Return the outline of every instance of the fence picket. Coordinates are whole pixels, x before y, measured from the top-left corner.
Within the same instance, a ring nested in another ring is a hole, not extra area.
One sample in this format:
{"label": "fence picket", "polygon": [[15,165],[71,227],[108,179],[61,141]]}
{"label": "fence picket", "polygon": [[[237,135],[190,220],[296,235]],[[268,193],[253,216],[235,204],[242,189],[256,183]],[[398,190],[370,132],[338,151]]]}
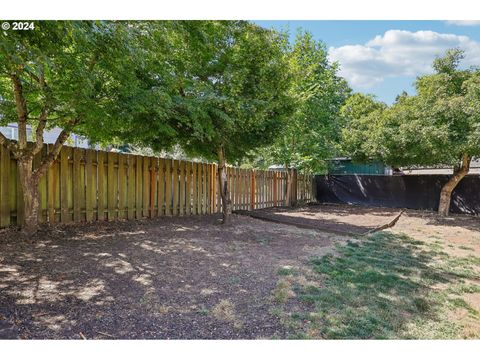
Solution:
{"label": "fence picket", "polygon": [[148,157],[143,157],[143,166],[142,179],[143,183],[142,188],[142,218],[143,216],[145,218],[149,216],[149,205],[150,195],[149,197],[150,189],[150,158]]}
{"label": "fence picket", "polygon": [[105,220],[105,179],[106,181],[105,174],[105,170],[104,161],[105,153],[101,152],[98,152],[97,157],[97,168],[98,178],[97,201],[97,216],[98,220]]}
{"label": "fence picket", "polygon": [[157,204],[156,205],[157,199],[157,179],[158,163],[158,159],[154,157],[151,157],[150,160],[151,169],[150,172],[150,209],[149,214],[150,218],[151,218],[155,217],[155,213]]}
{"label": "fence picket", "polygon": [[92,150],[86,150],[85,158],[85,181],[86,185],[85,212],[87,222],[95,220],[94,211],[95,206],[96,208],[96,190],[97,192],[96,180],[97,178],[93,163],[96,159],[96,151]]}
{"label": "fence picket", "polygon": [[76,223],[81,220],[81,210],[82,206],[81,202],[84,197],[81,191],[85,189],[82,186],[81,161],[82,161],[82,149],[76,147],[73,151],[73,219]]}
{"label": "fence picket", "polygon": [[134,157],[135,165],[135,218],[138,219],[142,218],[142,210],[143,198],[142,194],[143,180],[142,173],[143,175],[142,168],[143,166],[142,157],[138,155]]}
{"label": "fence picket", "polygon": [[177,160],[173,160],[173,169],[172,173],[173,177],[173,212],[172,210],[173,215],[178,215],[179,211],[179,161]]}
{"label": "fence picket", "polygon": [[198,164],[193,162],[192,167],[192,173],[193,193],[193,204],[192,211],[195,215],[199,214],[198,209],[198,174],[197,176],[198,170]]}
{"label": "fence picket", "polygon": [[185,192],[185,165],[186,165],[185,161],[180,160],[179,163],[179,216],[183,216],[185,212],[185,203],[186,199]]}
{"label": "fence picket", "polygon": [[10,155],[10,151],[4,147],[0,145],[0,227],[5,227],[9,226],[11,222],[10,195],[10,191],[11,173],[10,169],[11,165]]}
{"label": "fence picket", "polygon": [[161,216],[165,214],[164,210],[165,198],[165,163],[164,159],[159,158],[158,171],[158,186],[157,213],[158,216]]}
{"label": "fence picket", "polygon": [[126,159],[127,157],[119,153],[118,160],[118,211],[117,215],[119,219],[126,219],[127,217],[126,209],[127,197],[127,175],[126,177],[127,172],[125,166]]}
{"label": "fence picket", "polygon": [[[109,152],[68,147],[64,146],[57,160],[49,167],[45,177],[40,180],[39,189],[41,204],[40,221],[69,223],[70,222],[122,219],[132,219],[146,217],[219,213],[222,209],[217,165]],[[259,209],[283,204],[285,198],[286,176],[285,172],[244,169],[227,167],[227,178],[233,209]],[[16,163],[7,149],[1,146],[0,151],[0,228],[21,222],[23,214],[23,201]],[[305,202],[312,198],[312,177],[294,171],[292,191],[292,199]],[[52,149],[51,145],[46,145],[41,153],[34,158],[34,166],[38,166],[40,162]]]}
{"label": "fence picket", "polygon": [[60,204],[61,206],[60,211],[61,215],[60,219],[63,224],[69,222],[68,205],[68,155],[67,151],[62,151],[60,158]]}
{"label": "fence picket", "polygon": [[135,172],[135,157],[132,155],[128,155],[127,162],[128,165],[127,170],[128,175],[127,176],[127,218],[130,220],[135,219],[135,209],[136,205],[135,200],[136,191]]}
{"label": "fence picket", "polygon": [[[58,178],[59,180],[58,171],[58,161],[54,161],[47,171],[48,195],[47,194],[48,208],[48,219],[49,223],[53,223],[57,222],[56,215],[57,202],[58,196],[57,197],[58,185]],[[50,148],[50,145],[47,146],[47,152]]]}
{"label": "fence picket", "polygon": [[166,193],[165,204],[166,202],[165,214],[168,216],[172,215],[172,199],[173,201],[172,194],[172,163],[171,159],[166,159],[165,161],[166,169],[165,173],[166,181]]}
{"label": "fence picket", "polygon": [[192,180],[191,171],[191,166],[192,164],[189,160],[186,164],[186,168],[185,172],[186,176],[186,194],[185,192],[186,200],[186,214],[188,217],[191,213],[191,184],[192,186],[191,178]]}

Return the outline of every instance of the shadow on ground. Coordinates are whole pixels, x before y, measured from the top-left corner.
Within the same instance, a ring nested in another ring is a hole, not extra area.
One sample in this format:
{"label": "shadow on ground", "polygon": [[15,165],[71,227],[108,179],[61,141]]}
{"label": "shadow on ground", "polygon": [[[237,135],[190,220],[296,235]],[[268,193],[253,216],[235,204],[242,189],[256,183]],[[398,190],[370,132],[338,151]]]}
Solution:
{"label": "shadow on ground", "polygon": [[277,265],[285,259],[295,259],[302,255],[302,245],[326,246],[332,242],[324,235],[291,227],[276,226],[252,219],[234,216],[233,226],[226,230],[218,224],[218,216],[198,216],[181,218],[162,218],[150,221],[85,224],[44,228],[33,245],[18,241],[15,231],[1,232],[0,241],[0,336],[43,339],[56,338],[155,338],[159,339],[176,338],[190,339],[287,337],[286,330],[275,315],[270,314],[270,293],[275,286]]}

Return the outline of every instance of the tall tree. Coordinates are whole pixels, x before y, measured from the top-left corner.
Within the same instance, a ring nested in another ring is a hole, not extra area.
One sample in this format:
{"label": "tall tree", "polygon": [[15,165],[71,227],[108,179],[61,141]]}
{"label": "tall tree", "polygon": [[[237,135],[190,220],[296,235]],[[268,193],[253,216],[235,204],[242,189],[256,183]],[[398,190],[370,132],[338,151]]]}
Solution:
{"label": "tall tree", "polygon": [[[440,215],[446,216],[449,212],[452,191],[469,171],[471,158],[480,156],[480,118],[479,114],[480,92],[480,71],[476,69],[460,70],[459,65],[464,53],[456,48],[446,52],[445,56],[435,60],[433,64],[435,74],[419,77],[416,82],[417,95],[413,96],[402,94],[392,106],[383,110],[378,110],[351,120],[348,126],[346,134],[349,128],[361,129],[360,134],[364,136],[364,144],[359,150],[364,155],[382,159],[387,163],[394,166],[453,166],[453,174],[441,190],[438,211]],[[345,141],[352,143],[353,136],[347,135]]]}
{"label": "tall tree", "polygon": [[[0,123],[18,122],[18,141],[13,141],[0,134],[0,145],[6,146],[17,160],[25,211],[23,230],[27,235],[35,232],[38,226],[39,208],[38,184],[41,178],[59,154],[64,143],[72,132],[87,136],[94,141],[113,139],[116,135],[128,133],[135,129],[141,129],[138,124],[155,118],[162,144],[170,144],[174,130],[168,123],[171,106],[170,89],[174,84],[173,61],[167,62],[171,43],[176,41],[170,30],[176,24],[165,22],[42,21],[37,23],[34,31],[2,31],[0,41]],[[48,155],[44,157],[39,165],[34,167],[33,158],[42,151],[45,130],[57,126],[63,129]],[[35,134],[31,140],[26,137],[29,125]]]}
{"label": "tall tree", "polygon": [[[187,30],[185,34],[190,57],[185,59],[185,70],[179,78],[179,105],[173,115],[179,122],[178,132],[180,145],[188,154],[218,161],[218,175],[223,211],[223,224],[229,224],[232,209],[227,179],[226,164],[243,158],[248,151],[271,142],[282,123],[282,117],[291,110],[290,99],[287,95],[290,80],[285,53],[287,40],[286,36],[260,27],[245,21],[201,21],[184,24]],[[156,141],[152,137],[148,142],[154,146]]]}
{"label": "tall tree", "polygon": [[328,157],[333,155],[340,136],[340,122],[339,111],[350,92],[349,88],[345,80],[338,76],[338,66],[329,62],[326,47],[322,42],[316,41],[309,32],[299,32],[289,54],[289,68],[293,79],[289,94],[293,101],[295,110],[285,121],[277,135],[275,143],[262,151],[268,162],[284,165],[287,172],[286,205],[290,205],[293,175],[293,168],[309,172],[322,170],[325,166],[325,161]]}
{"label": "tall tree", "polygon": [[384,140],[378,137],[378,131],[375,131],[378,126],[381,122],[379,119],[387,107],[384,103],[377,101],[373,95],[358,93],[353,93],[346,101],[340,110],[341,121],[342,125],[341,136],[342,138],[340,146],[342,154],[352,157],[355,161],[364,162],[370,161],[372,157],[382,157],[383,153],[379,148],[383,145]]}

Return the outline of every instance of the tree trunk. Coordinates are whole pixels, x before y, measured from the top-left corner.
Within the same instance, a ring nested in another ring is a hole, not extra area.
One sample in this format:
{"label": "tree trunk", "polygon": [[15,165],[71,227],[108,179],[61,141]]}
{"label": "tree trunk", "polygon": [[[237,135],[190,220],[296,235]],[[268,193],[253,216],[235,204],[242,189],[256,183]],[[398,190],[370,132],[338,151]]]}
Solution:
{"label": "tree trunk", "polygon": [[[27,129],[28,117],[29,112],[27,108],[27,103],[22,84],[21,75],[25,69],[25,65],[19,65],[17,71],[10,75],[13,87],[18,123],[18,141],[14,142],[0,133],[0,145],[6,146],[17,160],[18,166],[18,173],[23,194],[23,201],[24,215],[23,222],[17,225],[22,226],[22,231],[25,235],[30,236],[36,232],[38,228],[40,208],[40,203],[38,187],[40,179],[45,175],[50,165],[55,161],[70,133],[79,122],[78,117],[68,120],[66,127],[62,130],[48,155],[44,158],[39,166],[35,169],[32,168],[33,162],[33,158],[41,152],[44,144],[43,139],[44,131],[47,125],[48,118],[51,108],[51,95],[50,90],[45,82],[43,73],[39,76],[34,75],[33,79],[37,81],[44,92],[46,100],[40,114],[35,132],[36,136],[34,147],[28,145]],[[93,68],[94,62],[91,65]]]}
{"label": "tree trunk", "polygon": [[223,216],[222,223],[225,225],[229,225],[231,222],[232,207],[231,202],[228,186],[227,170],[225,162],[225,151],[223,146],[218,147],[218,162],[219,160],[218,170],[219,190],[221,195],[222,205],[222,212]]}
{"label": "tree trunk", "polygon": [[19,224],[22,228],[22,233],[28,237],[32,236],[38,230],[40,206],[39,192],[38,191],[39,177],[37,174],[33,174],[32,167],[32,158],[28,157],[29,158],[18,158],[18,167],[20,183],[23,194],[23,204],[24,212],[23,223]]}
{"label": "tree trunk", "polygon": [[288,164],[285,164],[285,166],[287,174],[286,193],[285,200],[285,206],[288,207],[292,206],[292,196],[293,176],[293,168],[289,168]]}
{"label": "tree trunk", "polygon": [[471,157],[465,154],[462,158],[462,163],[460,167],[455,169],[452,177],[448,181],[442,188],[440,195],[440,199],[439,203],[438,214],[442,216],[448,216],[450,207],[451,200],[451,196],[453,191],[460,181],[468,174],[470,165]]}

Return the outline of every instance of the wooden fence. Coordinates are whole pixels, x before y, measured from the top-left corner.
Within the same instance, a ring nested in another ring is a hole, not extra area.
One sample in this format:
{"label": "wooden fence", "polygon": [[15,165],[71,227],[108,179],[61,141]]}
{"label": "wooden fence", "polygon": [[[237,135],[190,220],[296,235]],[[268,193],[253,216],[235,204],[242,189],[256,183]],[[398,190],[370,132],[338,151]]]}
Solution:
{"label": "wooden fence", "polygon": [[[128,219],[163,216],[209,214],[221,212],[221,203],[218,185],[216,164],[185,161],[68,147],[64,147],[58,158],[50,168],[39,184],[41,204],[41,222],[62,223],[103,220]],[[227,172],[233,209],[257,209],[283,205],[285,201],[286,173],[279,171],[262,171],[229,167]],[[0,146],[0,227],[22,223],[23,206],[22,193],[18,179],[16,160],[11,157],[7,149]],[[295,173],[292,198],[301,201],[309,201],[312,195],[312,177]],[[50,151],[47,144],[34,161],[38,162]]]}

